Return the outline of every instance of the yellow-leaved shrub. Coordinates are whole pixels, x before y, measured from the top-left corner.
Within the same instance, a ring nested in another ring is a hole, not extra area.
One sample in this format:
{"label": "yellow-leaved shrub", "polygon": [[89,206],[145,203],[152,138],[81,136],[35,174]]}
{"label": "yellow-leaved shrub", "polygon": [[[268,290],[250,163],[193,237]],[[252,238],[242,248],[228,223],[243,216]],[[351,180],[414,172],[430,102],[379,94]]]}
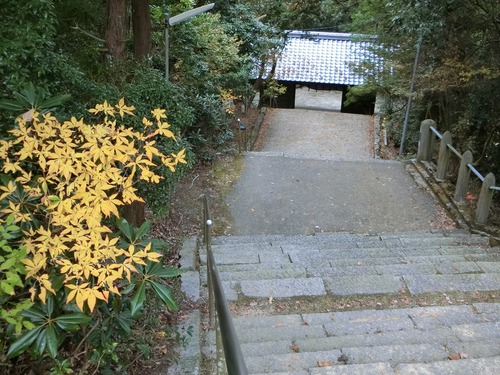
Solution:
{"label": "yellow-leaved shrub", "polygon": [[150,118],[140,119],[143,131],[136,131],[121,124],[124,116],[134,116],[134,108],[121,99],[117,105],[111,105],[106,101],[89,110],[98,120],[92,125],[74,117],[60,123],[52,114],[33,114],[18,118],[16,128],[10,131],[12,138],[0,141],[1,171],[11,179],[1,187],[0,200],[8,203],[3,206],[0,220],[4,221],[8,215],[13,215],[15,224],[22,228],[21,245],[26,251],[26,257],[22,260],[26,273],[26,280],[32,280],[31,300],[39,299],[45,303],[48,293],[55,294],[53,282],[62,275],[67,304],[74,301],[80,310],[93,310],[98,300],[107,301],[110,293],[120,294],[120,289],[136,270],[135,265],[145,264],[149,260],[155,262],[162,256],[149,246],[137,248],[132,244],[126,249],[118,247],[118,237],[113,237],[108,218],[119,216],[119,206],[142,200],[137,194],[135,183],[140,180],[155,184],[163,178],[154,172],[159,165],[166,165],[173,174],[178,163],[186,163],[184,148],[172,154],[163,154],[155,145],[159,137],[175,138],[166,119],[165,109],[153,109]]}

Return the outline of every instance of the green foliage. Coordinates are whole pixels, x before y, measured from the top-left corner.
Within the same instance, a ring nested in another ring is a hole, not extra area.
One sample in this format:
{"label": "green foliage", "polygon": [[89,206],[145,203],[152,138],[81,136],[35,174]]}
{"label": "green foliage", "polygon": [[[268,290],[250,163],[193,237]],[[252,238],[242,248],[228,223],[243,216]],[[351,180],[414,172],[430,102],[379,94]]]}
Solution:
{"label": "green foliage", "polygon": [[42,87],[51,94],[61,90],[61,82],[73,83],[80,72],[69,64],[67,56],[56,48],[55,39],[57,35],[55,26],[57,22],[55,11],[55,5],[53,0],[28,0],[24,1],[6,0],[2,2],[2,12],[0,16],[0,75],[2,79],[0,83],[0,92],[7,96],[11,96],[14,92],[19,91],[26,82],[34,82],[37,86]]}
{"label": "green foliage", "polygon": [[5,99],[0,99],[0,109],[4,109],[15,113],[15,117],[29,111],[32,113],[37,112],[42,113],[52,112],[59,106],[71,98],[70,94],[62,94],[55,96],[47,97],[47,92],[42,88],[34,86],[32,82],[23,85],[22,89],[18,92],[14,92],[15,100]]}
{"label": "green foliage", "polygon": [[269,100],[269,106],[271,107],[275,106],[276,101],[278,97],[279,96],[285,94],[286,90],[286,86],[284,86],[280,84],[276,80],[272,80],[268,82],[267,82],[264,88],[263,93],[263,97]]}
{"label": "green foliage", "polygon": [[418,123],[426,117],[435,119],[441,131],[452,130],[455,145],[463,150],[472,149],[476,163],[481,164],[486,171],[500,172],[498,143],[500,139],[498,119],[500,111],[495,99],[499,95],[500,79],[500,54],[498,18],[500,14],[500,3],[487,0],[464,2],[457,0],[411,1],[362,0],[355,15],[353,26],[356,32],[378,35],[379,47],[377,51],[392,66],[377,76],[369,77],[370,84],[379,86],[393,104],[384,115],[394,119],[393,124],[400,122],[404,114],[418,39],[422,37],[422,52],[417,73],[409,136],[410,150],[415,147],[418,139]]}
{"label": "green foliage", "polygon": [[64,312],[64,299],[57,301],[55,296],[50,295],[45,304],[38,302],[28,310],[23,312],[23,317],[30,321],[35,326],[20,336],[11,344],[7,353],[8,358],[16,357],[29,348],[35,357],[41,357],[47,352],[53,359],[57,356],[60,344],[63,340],[65,335],[81,330],[81,326],[90,322],[91,317],[81,312]]}
{"label": "green foliage", "polygon": [[0,319],[0,336],[6,338],[6,324],[14,329],[15,333],[19,334],[23,328],[32,329],[33,327],[32,323],[23,317],[22,313],[31,307],[34,304],[28,300],[20,300],[19,295],[24,285],[22,280],[27,273],[22,262],[26,255],[26,249],[22,246],[16,246],[15,240],[19,235],[20,228],[14,224],[14,215],[10,214],[6,219],[5,223],[0,226]]}

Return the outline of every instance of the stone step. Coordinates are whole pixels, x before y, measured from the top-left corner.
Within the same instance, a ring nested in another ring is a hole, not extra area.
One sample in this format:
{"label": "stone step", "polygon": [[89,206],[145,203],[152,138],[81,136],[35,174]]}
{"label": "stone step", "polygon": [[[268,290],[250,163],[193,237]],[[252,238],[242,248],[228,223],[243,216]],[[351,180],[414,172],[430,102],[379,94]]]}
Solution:
{"label": "stone step", "polygon": [[[263,298],[284,298],[304,296],[341,295],[395,294],[407,289],[413,295],[425,293],[459,291],[495,291],[500,289],[500,247],[489,247],[479,244],[484,237],[472,236],[459,232],[455,238],[439,233],[431,233],[431,238],[440,242],[429,244],[428,238],[419,233],[407,236],[412,240],[418,239],[421,246],[409,242],[400,235],[390,234],[384,240],[396,239],[400,242],[392,247],[358,247],[360,242],[352,241],[357,247],[344,247],[336,249],[318,246],[317,236],[291,236],[292,243],[283,241],[281,245],[262,242],[255,244],[245,243],[238,247],[234,242],[227,246],[214,247],[214,255],[219,267],[227,298],[233,302],[240,297]],[[347,239],[359,239],[359,235],[344,234],[332,236],[345,245]],[[454,245],[457,237],[481,239],[470,241],[470,245]],[[202,263],[206,263],[206,252],[201,248],[200,259]],[[306,248],[307,241],[316,247]],[[298,245],[297,241],[308,240]],[[402,242],[407,242],[408,246],[404,247]]]}
{"label": "stone step", "polygon": [[[479,291],[500,292],[500,247],[490,247],[487,238],[459,230],[448,232],[444,231],[366,235],[343,233],[318,233],[308,236],[254,236],[214,238],[212,247],[227,299],[234,302],[248,297],[257,299],[307,297],[372,295],[408,293],[412,295],[427,293],[458,291],[470,292]],[[343,311],[327,313],[252,316],[251,306],[244,316],[232,316],[250,374],[298,375],[347,374],[388,374],[453,373],[462,374],[495,372],[499,365],[500,351],[500,303],[479,303],[471,305],[456,305],[377,310]],[[201,298],[205,300],[206,268],[197,263],[201,289]],[[206,265],[206,253],[202,247],[198,253],[201,265]],[[450,361],[450,355],[461,355],[460,360]],[[193,258],[185,262],[193,265]],[[454,363],[464,363],[462,368]]]}
{"label": "stone step", "polygon": [[302,235],[292,236],[276,235],[254,236],[234,236],[214,237],[211,245],[215,248],[219,246],[253,245],[266,246],[294,245],[296,246],[316,244],[317,246],[326,247],[332,246],[336,248],[344,246],[351,247],[391,247],[399,245],[407,245],[413,243],[430,245],[450,244],[488,245],[489,241],[487,237],[469,233],[469,232],[463,230],[443,231],[394,233],[379,235],[367,235],[353,234],[344,232],[324,233],[318,233],[314,235]]}
{"label": "stone step", "polygon": [[[353,361],[352,365],[365,365],[364,368],[369,368],[375,364],[384,363],[384,369],[396,369],[393,373],[400,374],[398,367],[406,371],[411,368],[416,369],[422,365],[431,363],[449,361],[451,355],[457,355],[461,353],[450,353],[445,346],[436,344],[422,344],[408,344],[393,346],[368,347],[347,349],[342,351],[337,350],[291,353],[276,355],[270,354],[245,358],[249,373],[263,373],[293,371],[309,371],[314,374],[322,374],[318,370],[323,367],[333,367],[334,371],[336,366],[345,365],[344,360]],[[498,346],[500,341],[492,343],[484,343],[481,349],[487,349],[489,344]],[[500,350],[497,349],[491,357],[495,358],[500,356]],[[488,359],[489,355],[481,355],[478,359]],[[467,359],[477,358],[471,355]],[[487,362],[483,362],[484,366],[489,366]],[[432,372],[432,374],[442,374],[439,372]]]}
{"label": "stone step", "polygon": [[237,301],[240,297],[259,298],[289,298],[309,296],[316,297],[329,295],[336,296],[370,295],[385,294],[396,294],[405,293],[407,289],[411,295],[440,292],[444,293],[455,292],[495,292],[500,290],[500,273],[489,273],[483,274],[433,275],[405,275],[401,276],[383,275],[359,275],[353,276],[292,278],[231,281],[222,282],[227,301]]}
{"label": "stone step", "polygon": [[446,371],[446,365],[452,355],[460,355],[461,361],[471,361],[470,368],[487,364],[481,358],[500,358],[500,303],[481,303],[470,306],[443,306],[411,308],[392,310],[373,310],[329,313],[234,317],[234,321],[250,374],[331,374],[371,374],[412,373],[399,371],[413,371],[425,363],[436,363]]}
{"label": "stone step", "polygon": [[[381,333],[410,331],[416,334],[421,333],[425,334],[425,330],[434,330],[443,328],[458,327],[448,334],[456,335],[457,341],[478,340],[500,336],[500,331],[492,330],[493,326],[500,327],[500,303],[479,303],[470,305],[456,305],[406,308],[386,310],[361,310],[324,313],[275,315],[239,316],[233,316],[234,324],[238,331],[242,343],[274,341],[286,338],[291,342],[298,339],[312,338],[340,338],[345,336],[352,340],[355,335],[375,335],[384,339]],[[369,346],[377,343],[367,342]],[[359,346],[359,342],[355,342],[354,346]],[[449,338],[446,334],[441,338]]]}
{"label": "stone step", "polygon": [[[376,265],[387,264],[400,264],[425,262],[429,261],[435,263],[450,261],[451,262],[500,262],[500,248],[492,248],[466,247],[461,246],[447,247],[427,247],[423,249],[408,248],[388,249],[381,248],[359,249],[335,249],[329,250],[305,249],[283,249],[263,250],[252,248],[236,249],[223,252],[219,250],[213,251],[217,263],[221,265],[256,264],[269,265],[273,267],[277,265],[294,263],[304,265],[324,264],[326,262],[339,262],[339,265],[364,265],[359,263]],[[206,263],[206,254],[203,249],[200,253],[200,259],[202,263]]]}

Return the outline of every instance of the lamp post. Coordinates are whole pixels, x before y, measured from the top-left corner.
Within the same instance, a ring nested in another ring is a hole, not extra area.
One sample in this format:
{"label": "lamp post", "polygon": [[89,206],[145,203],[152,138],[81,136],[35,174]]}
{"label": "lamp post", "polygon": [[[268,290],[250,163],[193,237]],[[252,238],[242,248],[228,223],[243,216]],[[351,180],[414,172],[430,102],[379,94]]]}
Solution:
{"label": "lamp post", "polygon": [[204,6],[198,7],[188,11],[184,12],[173,17],[170,17],[168,13],[165,13],[165,76],[168,81],[169,79],[169,28],[174,25],[180,23],[201,13],[207,12],[213,8],[215,4],[211,3]]}
{"label": "lamp post", "polygon": [[417,47],[416,54],[413,67],[410,89],[404,121],[401,141],[399,155],[401,157],[404,151],[406,136],[412,103],[412,99],[415,83],[417,67],[419,62],[422,44],[423,42],[423,36],[421,35],[418,42]]}

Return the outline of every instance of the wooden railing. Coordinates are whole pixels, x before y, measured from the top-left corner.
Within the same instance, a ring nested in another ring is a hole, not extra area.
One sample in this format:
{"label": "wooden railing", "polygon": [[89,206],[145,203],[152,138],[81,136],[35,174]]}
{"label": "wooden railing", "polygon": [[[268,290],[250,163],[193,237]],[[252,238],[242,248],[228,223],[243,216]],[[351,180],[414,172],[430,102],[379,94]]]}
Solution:
{"label": "wooden railing", "polygon": [[475,219],[476,224],[482,225],[486,224],[491,206],[493,195],[495,191],[500,191],[500,187],[495,186],[495,177],[493,173],[489,173],[484,177],[473,165],[473,159],[472,152],[469,150],[462,154],[452,146],[452,134],[447,130],[442,136],[437,130],[435,121],[428,119],[421,122],[420,137],[417,156],[417,162],[431,162],[432,160],[436,136],[440,141],[439,152],[436,164],[436,172],[435,177],[437,181],[444,181],[448,173],[450,157],[454,154],[460,159],[460,165],[453,200],[460,205],[466,202],[465,198],[468,190],[471,172],[482,182],[481,190],[478,198]]}

